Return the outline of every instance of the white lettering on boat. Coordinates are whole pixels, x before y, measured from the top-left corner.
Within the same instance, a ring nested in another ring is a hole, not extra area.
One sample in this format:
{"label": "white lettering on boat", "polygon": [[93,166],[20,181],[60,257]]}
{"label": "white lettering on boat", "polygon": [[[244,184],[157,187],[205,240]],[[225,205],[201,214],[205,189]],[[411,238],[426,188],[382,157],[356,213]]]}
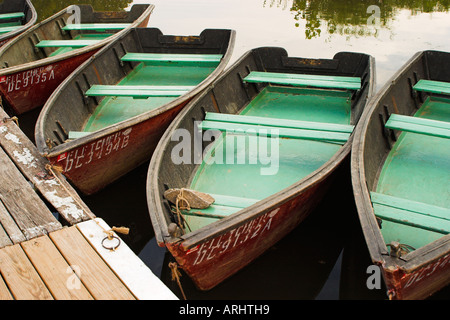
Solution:
{"label": "white lettering on boat", "polygon": [[130,134],[133,129],[129,128],[121,132],[119,132],[95,141],[82,147],[76,149],[65,153],[58,156],[57,162],[65,161],[64,171],[69,172],[74,169],[78,169],[90,163],[95,160],[99,160],[127,147],[129,144]]}
{"label": "white lettering on boat", "polygon": [[6,83],[7,88],[7,92],[11,92],[21,90],[25,88],[40,84],[55,79],[55,74],[52,66],[48,66],[46,67],[42,67],[18,73],[12,75],[4,76],[0,78],[0,83]]}
{"label": "white lettering on boat", "polygon": [[450,263],[450,254],[448,254],[440,259],[434,263],[430,264],[419,271],[413,274],[405,285],[405,289],[406,288],[430,276],[436,272],[436,271],[445,267]]}
{"label": "white lettering on boat", "polygon": [[187,254],[196,252],[196,257],[193,265],[197,265],[215,258],[234,248],[244,244],[251,240],[255,240],[270,230],[273,218],[281,210],[278,208],[246,223],[224,234],[217,238],[214,238],[188,251]]}

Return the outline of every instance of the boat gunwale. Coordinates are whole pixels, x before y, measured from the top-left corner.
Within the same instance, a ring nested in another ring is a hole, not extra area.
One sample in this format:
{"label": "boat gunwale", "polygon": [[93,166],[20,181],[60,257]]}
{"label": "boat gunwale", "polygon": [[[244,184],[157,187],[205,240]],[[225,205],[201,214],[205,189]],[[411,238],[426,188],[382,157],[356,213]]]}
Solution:
{"label": "boat gunwale", "polygon": [[[372,261],[380,265],[386,269],[393,268],[402,270],[406,273],[411,273],[431,263],[440,259],[450,252],[450,234],[442,236],[442,237],[398,258],[391,257],[376,219],[370,196],[370,191],[365,178],[365,159],[364,154],[366,146],[366,134],[370,123],[374,113],[378,111],[380,102],[383,98],[389,94],[391,88],[397,83],[398,79],[410,71],[411,65],[418,63],[423,59],[427,52],[437,51],[435,50],[424,50],[416,53],[390,78],[371,100],[364,111],[358,124],[355,129],[355,137],[352,148],[351,157],[351,173],[356,207],[362,228]],[[382,160],[384,164],[387,154]]]}
{"label": "boat gunwale", "polygon": [[3,41],[11,39],[22,33],[33,26],[36,22],[38,17],[37,14],[36,10],[34,6],[31,2],[31,0],[25,0],[25,3],[27,3],[31,12],[31,17],[27,23],[23,25],[22,25],[17,29],[4,34],[0,36],[0,42]]}
{"label": "boat gunwale", "polygon": [[[214,89],[214,83],[208,88],[204,92],[193,100],[182,110],[168,128],[162,137],[152,157],[149,168],[147,180],[147,196],[149,207],[157,208],[156,212],[149,210],[154,229],[157,242],[161,247],[167,243],[178,243],[186,251],[198,245],[223,234],[240,226],[253,219],[279,207],[285,203],[295,198],[323,181],[334,172],[337,167],[341,164],[350,153],[353,139],[355,132],[351,134],[349,139],[327,162],[304,178],[268,197],[259,201],[251,206],[238,211],[233,214],[215,222],[213,226],[208,225],[178,238],[173,238],[168,231],[168,227],[160,199],[155,199],[155,197],[160,196],[158,186],[158,175],[151,175],[152,172],[159,172],[163,156],[166,151],[165,147],[167,141],[180,124],[187,113],[195,106],[196,102],[209,93]],[[368,97],[373,95],[375,84],[375,62],[373,57],[369,56],[369,64],[368,68],[370,75],[368,91]],[[239,59],[223,74],[215,81],[218,82],[232,72],[234,68],[243,62],[248,56],[252,55],[255,49],[248,51]],[[155,190],[151,194],[149,190]]]}
{"label": "boat gunwale", "polygon": [[64,80],[48,99],[41,112],[36,123],[35,134],[36,144],[41,154],[48,158],[56,157],[59,155],[82,146],[99,139],[115,133],[124,129],[128,128],[165,113],[197,95],[209,85],[211,84],[216,77],[222,73],[232,56],[236,34],[234,30],[226,29],[230,31],[230,37],[227,48],[219,64],[212,73],[190,91],[163,105],[157,108],[114,124],[93,132],[83,137],[69,141],[54,147],[49,150],[44,140],[44,124],[46,120],[47,111],[58,98],[61,92],[71,83],[72,79],[81,74],[91,64],[95,62],[97,56],[101,55],[114,48],[120,38],[125,37],[136,28],[130,28],[117,39],[108,44],[92,56],[75,70],[69,77]]}
{"label": "boat gunwale", "polygon": [[[0,76],[5,76],[49,65],[96,50],[103,47],[107,44],[114,41],[132,28],[137,27],[149,18],[155,7],[153,4],[148,4],[147,9],[143,11],[139,18],[135,20],[127,27],[102,40],[97,43],[70,51],[59,55],[47,57],[22,64],[5,68],[0,70]],[[15,44],[19,40],[28,36],[43,25],[48,24],[56,20],[66,13],[69,6],[46,19],[32,26],[23,32],[0,48],[0,57],[2,56],[3,52],[7,50]],[[93,11],[91,12],[108,12],[106,11]],[[88,6],[93,7],[90,5],[83,5]],[[125,12],[131,12],[131,8],[130,11]]]}

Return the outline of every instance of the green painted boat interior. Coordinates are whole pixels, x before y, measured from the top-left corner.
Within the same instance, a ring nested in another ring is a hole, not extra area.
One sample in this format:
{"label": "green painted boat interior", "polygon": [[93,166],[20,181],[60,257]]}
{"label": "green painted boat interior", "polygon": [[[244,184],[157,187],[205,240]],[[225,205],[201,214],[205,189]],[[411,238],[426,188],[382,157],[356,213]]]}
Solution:
{"label": "green painted boat interior", "polygon": [[[178,88],[183,87],[194,87],[198,85],[203,81],[214,71],[218,64],[205,66],[166,62],[155,65],[144,63],[138,64],[135,69],[116,85],[131,87],[136,86],[137,90],[144,87],[160,87],[166,90],[170,87]],[[158,108],[176,99],[186,91],[178,93],[178,96],[173,94],[143,97],[131,94],[128,96],[107,96],[101,101],[82,130],[86,132],[93,132],[144,113]]]}
{"label": "green painted boat interior", "polygon": [[[254,134],[250,131],[232,133],[225,130],[216,141],[211,143],[211,147],[204,157],[202,164],[198,166],[189,188],[212,195],[217,201],[208,208],[203,210],[183,211],[189,228],[193,231],[219,219],[230,215],[280,191],[304,178],[322,166],[340,149],[345,142],[339,143],[327,141],[326,139],[286,138],[261,134]],[[259,121],[270,132],[288,127],[311,132],[321,132],[325,128],[332,131],[334,126],[339,130],[352,131],[351,120],[351,91],[324,89],[315,89],[275,86],[268,85],[236,116],[221,114],[207,114],[207,119],[221,121],[241,121],[242,128],[246,128],[243,123],[254,123]],[[273,126],[265,126],[271,122]]]}
{"label": "green painted boat interior", "polygon": [[416,249],[436,240],[450,232],[450,139],[444,137],[441,131],[450,126],[450,99],[439,97],[428,97],[413,117],[408,120],[408,125],[419,124],[414,128],[415,132],[403,131],[387,157],[380,174],[376,190],[372,195],[372,201],[375,213],[382,221],[381,231],[387,245],[393,241],[411,246]]}

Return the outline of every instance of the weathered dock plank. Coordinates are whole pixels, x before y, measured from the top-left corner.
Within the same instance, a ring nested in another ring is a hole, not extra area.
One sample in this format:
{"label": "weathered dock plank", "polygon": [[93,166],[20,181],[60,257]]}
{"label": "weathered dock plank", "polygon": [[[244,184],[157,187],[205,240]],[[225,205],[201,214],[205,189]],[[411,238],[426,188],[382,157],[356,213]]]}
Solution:
{"label": "weathered dock plank", "polygon": [[0,300],[13,300],[13,298],[8,288],[4,282],[1,276],[0,277]]}
{"label": "weathered dock plank", "polygon": [[61,224],[59,223],[45,204],[34,191],[30,185],[17,169],[6,153],[0,147],[0,199],[3,204],[22,232],[27,240],[43,235],[61,228]]}
{"label": "weathered dock plank", "polygon": [[77,266],[81,281],[96,300],[134,300],[136,299],[124,284],[119,280],[115,274],[105,263],[84,237],[79,231],[76,226],[64,228],[49,235],[52,240],[58,249],[70,265]]}
{"label": "weathered dock plank", "polygon": [[0,249],[0,272],[11,293],[16,300],[53,300],[52,296],[19,244],[18,244]]}
{"label": "weathered dock plank", "polygon": [[90,300],[94,299],[84,286],[73,269],[76,268],[69,265],[48,236],[43,236],[20,244],[45,284],[51,293],[54,299],[59,300]]}
{"label": "weathered dock plank", "polygon": [[48,160],[41,156],[35,146],[20,129],[15,122],[10,120],[8,115],[0,107],[0,144],[22,173],[35,187],[42,195],[58,212],[71,226],[79,222],[88,220],[95,216],[86,205],[72,186],[68,183],[63,175],[54,168],[49,170],[49,164]]}

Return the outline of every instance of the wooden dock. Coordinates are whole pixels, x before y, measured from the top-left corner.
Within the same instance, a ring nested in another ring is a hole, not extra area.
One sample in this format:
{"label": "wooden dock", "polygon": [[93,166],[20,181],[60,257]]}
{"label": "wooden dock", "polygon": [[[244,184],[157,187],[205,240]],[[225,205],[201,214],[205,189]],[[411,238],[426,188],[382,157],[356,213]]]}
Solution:
{"label": "wooden dock", "polygon": [[5,300],[174,300],[178,299],[101,218],[96,217],[84,203],[77,193],[56,168],[52,168],[11,118],[0,107],[0,299]]}

